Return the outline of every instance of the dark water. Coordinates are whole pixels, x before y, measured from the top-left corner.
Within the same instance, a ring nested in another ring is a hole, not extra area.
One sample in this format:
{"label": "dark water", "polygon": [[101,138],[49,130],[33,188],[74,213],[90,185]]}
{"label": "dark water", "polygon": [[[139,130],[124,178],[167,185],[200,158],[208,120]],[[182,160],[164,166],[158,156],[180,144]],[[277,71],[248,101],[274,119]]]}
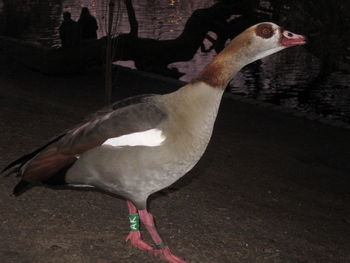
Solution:
{"label": "dark water", "polygon": [[[319,79],[320,61],[303,47],[293,47],[244,68],[231,83],[233,93],[263,101],[269,102],[299,111],[310,113],[330,119],[339,120],[350,123],[350,73],[334,72],[324,78]],[[17,0],[0,0],[0,29],[3,33],[8,27],[3,28],[6,21],[3,15],[5,6],[11,6],[15,13],[10,15],[17,15],[21,17],[17,27],[11,26],[16,37],[38,42],[45,46],[60,47],[60,42],[57,31],[61,21],[61,15],[63,11],[70,11],[73,19],[77,21],[82,6],[89,7],[93,15],[97,17],[99,24],[98,37],[105,35],[106,23],[106,10],[107,0]],[[182,32],[183,26],[194,10],[210,6],[215,2],[211,0],[195,0],[191,1],[171,0],[154,0],[150,1],[134,0],[133,2],[139,26],[139,36],[158,39],[172,39],[176,37]],[[215,53],[203,53],[199,50],[192,61],[171,64],[170,67],[176,67],[182,72],[187,73],[180,79],[188,81],[211,60]],[[129,26],[123,0],[121,6],[121,14],[115,13],[119,24],[114,33],[128,32]],[[133,66],[133,61],[128,62],[121,62],[122,65]]]}

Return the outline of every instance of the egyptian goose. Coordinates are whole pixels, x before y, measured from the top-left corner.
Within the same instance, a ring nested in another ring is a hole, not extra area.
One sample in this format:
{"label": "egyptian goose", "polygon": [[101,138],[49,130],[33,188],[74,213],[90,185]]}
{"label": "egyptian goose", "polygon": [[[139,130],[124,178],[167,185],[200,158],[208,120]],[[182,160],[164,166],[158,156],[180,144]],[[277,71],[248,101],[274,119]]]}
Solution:
{"label": "egyptian goose", "polygon": [[[63,133],[40,148],[22,157],[8,165],[3,171],[16,172],[23,178],[15,187],[13,193],[17,196],[31,186],[41,183],[49,185],[66,184],[91,186],[124,197],[127,201],[131,229],[126,239],[136,248],[149,251],[172,263],[186,262],[171,253],[170,249],[165,245],[157,231],[152,214],[147,211],[147,200],[150,195],[172,184],[193,168],[203,154],[210,139],[221,99],[227,84],[242,67],[254,61],[291,46],[305,44],[305,37],[287,31],[272,23],[265,22],[252,26],[239,35],[219,54],[204,69],[195,79],[175,92],[163,95],[145,95],[129,98],[112,104],[107,110],[97,113],[89,120]],[[156,245],[155,249],[143,241],[138,226],[138,218],[143,223]]]}

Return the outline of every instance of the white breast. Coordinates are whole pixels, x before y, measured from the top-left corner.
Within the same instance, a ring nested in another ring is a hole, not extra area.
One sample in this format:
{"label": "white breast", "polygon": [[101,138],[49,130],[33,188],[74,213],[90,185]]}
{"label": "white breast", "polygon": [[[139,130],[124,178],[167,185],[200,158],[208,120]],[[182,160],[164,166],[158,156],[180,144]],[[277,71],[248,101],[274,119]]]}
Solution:
{"label": "white breast", "polygon": [[163,143],[162,142],[167,138],[163,135],[162,130],[156,129],[152,129],[141,132],[138,132],[125,135],[113,138],[110,138],[103,143],[103,145],[108,145],[117,147],[124,146],[146,146],[153,147],[161,145]]}

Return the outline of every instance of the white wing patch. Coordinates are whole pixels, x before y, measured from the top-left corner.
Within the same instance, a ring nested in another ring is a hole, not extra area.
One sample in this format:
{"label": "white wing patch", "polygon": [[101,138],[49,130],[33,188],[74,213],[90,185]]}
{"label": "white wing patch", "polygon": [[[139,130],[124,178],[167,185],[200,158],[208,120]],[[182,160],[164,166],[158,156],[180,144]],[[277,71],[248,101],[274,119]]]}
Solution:
{"label": "white wing patch", "polygon": [[162,142],[167,138],[163,135],[162,130],[156,129],[152,129],[141,132],[138,132],[125,135],[109,139],[104,142],[103,145],[108,145],[117,147],[120,146],[147,146],[152,147],[161,145],[163,143]]}

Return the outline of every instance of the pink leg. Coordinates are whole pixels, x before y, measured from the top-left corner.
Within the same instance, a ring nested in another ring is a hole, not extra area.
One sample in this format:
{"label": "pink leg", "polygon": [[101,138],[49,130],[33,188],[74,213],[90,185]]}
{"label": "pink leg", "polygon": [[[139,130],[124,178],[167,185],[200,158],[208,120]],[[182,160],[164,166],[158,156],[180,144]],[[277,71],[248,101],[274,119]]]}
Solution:
{"label": "pink leg", "polygon": [[[141,250],[145,250],[149,251],[153,250],[153,248],[145,242],[142,240],[140,231],[130,231],[128,235],[125,240],[125,242],[129,241],[130,240],[132,246],[133,246]],[[129,215],[133,215],[137,214],[137,210],[135,206],[129,201],[127,201],[128,208],[129,212]]]}
{"label": "pink leg", "polygon": [[152,214],[150,213],[145,209],[146,210],[139,210],[138,212],[140,216],[140,218],[142,222],[146,227],[146,228],[151,236],[156,245],[161,248],[158,250],[154,250],[152,251],[154,255],[162,257],[164,259],[170,263],[186,263],[185,261],[176,256],[171,253],[170,249],[166,246],[164,244],[156,228]]}

